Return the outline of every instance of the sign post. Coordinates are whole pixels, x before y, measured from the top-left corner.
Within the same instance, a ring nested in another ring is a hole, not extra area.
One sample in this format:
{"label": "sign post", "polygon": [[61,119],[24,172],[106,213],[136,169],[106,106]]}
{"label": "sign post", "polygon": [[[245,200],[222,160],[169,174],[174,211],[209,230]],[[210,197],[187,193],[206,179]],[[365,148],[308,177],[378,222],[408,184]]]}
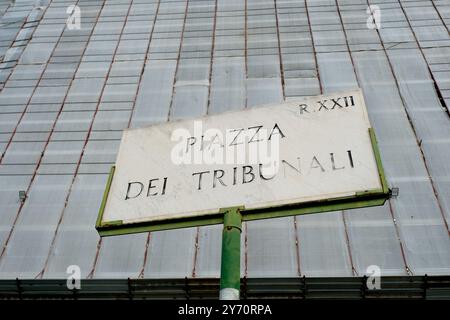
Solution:
{"label": "sign post", "polygon": [[371,126],[361,90],[357,89],[328,95],[308,98],[195,119],[170,122],[145,128],[124,130],[115,166],[111,170],[98,216],[96,227],[101,236],[107,236],[219,224],[223,224],[223,231],[220,291],[220,299],[238,299],[240,280],[240,238],[242,222],[255,220],[383,205],[390,194],[386,180],[374,131]]}
{"label": "sign post", "polygon": [[220,289],[220,300],[239,300],[240,292],[240,254],[242,223],[242,217],[240,213],[240,208],[231,208],[224,210],[224,218],[222,240],[221,268]]}

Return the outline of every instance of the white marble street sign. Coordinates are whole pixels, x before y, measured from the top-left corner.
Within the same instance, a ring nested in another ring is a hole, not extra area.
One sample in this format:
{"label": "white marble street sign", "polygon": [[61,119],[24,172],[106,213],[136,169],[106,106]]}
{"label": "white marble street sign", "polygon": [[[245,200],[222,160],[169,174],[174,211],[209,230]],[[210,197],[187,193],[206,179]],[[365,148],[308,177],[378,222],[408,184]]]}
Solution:
{"label": "white marble street sign", "polygon": [[138,226],[143,223],[158,224],[172,220],[203,219],[218,213],[221,208],[242,206],[249,210],[306,203],[316,203],[320,200],[329,201],[352,198],[362,194],[381,194],[386,198],[386,188],[371,129],[362,93],[360,89],[227,113],[190,120],[184,120],[124,131],[111,182],[107,189],[97,225],[98,230],[108,226]]}

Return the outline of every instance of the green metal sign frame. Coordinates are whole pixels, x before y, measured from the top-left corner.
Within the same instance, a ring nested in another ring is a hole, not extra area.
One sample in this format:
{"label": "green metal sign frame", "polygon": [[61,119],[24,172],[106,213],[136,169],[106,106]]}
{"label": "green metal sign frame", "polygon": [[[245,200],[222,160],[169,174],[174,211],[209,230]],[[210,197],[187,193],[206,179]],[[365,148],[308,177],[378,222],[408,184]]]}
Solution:
{"label": "green metal sign frame", "polygon": [[[380,189],[368,190],[363,192],[359,192],[352,196],[343,197],[327,200],[313,201],[299,204],[270,207],[248,210],[242,207],[238,207],[242,217],[242,221],[248,221],[289,216],[335,211],[350,209],[383,205],[390,195],[382,164],[379,149],[373,128],[369,128],[369,133],[382,188]],[[122,221],[114,221],[106,223],[102,222],[103,215],[114,175],[115,167],[113,166],[110,171],[98,216],[96,224],[96,228],[101,236],[108,236],[174,229],[219,224],[224,224],[224,213],[231,209],[229,208],[220,209],[216,214],[210,214],[203,216],[197,216],[190,218],[175,219],[163,221],[142,222],[130,224],[123,224]]]}

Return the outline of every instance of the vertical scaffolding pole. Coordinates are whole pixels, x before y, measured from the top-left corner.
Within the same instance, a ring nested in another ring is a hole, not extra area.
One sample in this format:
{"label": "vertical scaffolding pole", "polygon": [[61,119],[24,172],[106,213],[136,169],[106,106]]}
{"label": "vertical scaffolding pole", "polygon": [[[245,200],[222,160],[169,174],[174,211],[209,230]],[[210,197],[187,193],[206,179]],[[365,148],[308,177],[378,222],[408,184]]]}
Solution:
{"label": "vertical scaffolding pole", "polygon": [[222,242],[221,269],[220,290],[220,300],[239,300],[240,296],[240,247],[242,224],[242,217],[239,208],[231,208],[224,211],[224,224]]}

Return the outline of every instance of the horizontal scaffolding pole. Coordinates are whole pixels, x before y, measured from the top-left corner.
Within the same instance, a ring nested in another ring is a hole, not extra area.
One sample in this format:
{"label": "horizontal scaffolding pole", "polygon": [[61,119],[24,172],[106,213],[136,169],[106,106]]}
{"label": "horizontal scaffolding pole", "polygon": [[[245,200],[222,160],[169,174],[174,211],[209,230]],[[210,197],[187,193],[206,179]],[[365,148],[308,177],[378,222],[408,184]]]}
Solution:
{"label": "horizontal scaffolding pole", "polygon": [[[380,278],[380,289],[371,289],[367,284],[370,279],[366,277],[300,278],[241,278],[240,293],[241,299],[286,298],[311,299],[450,299],[450,276],[390,276]],[[187,279],[81,279],[80,289],[68,289],[67,279],[28,279],[0,280],[0,299],[145,299],[217,299],[219,293],[220,279]]]}

